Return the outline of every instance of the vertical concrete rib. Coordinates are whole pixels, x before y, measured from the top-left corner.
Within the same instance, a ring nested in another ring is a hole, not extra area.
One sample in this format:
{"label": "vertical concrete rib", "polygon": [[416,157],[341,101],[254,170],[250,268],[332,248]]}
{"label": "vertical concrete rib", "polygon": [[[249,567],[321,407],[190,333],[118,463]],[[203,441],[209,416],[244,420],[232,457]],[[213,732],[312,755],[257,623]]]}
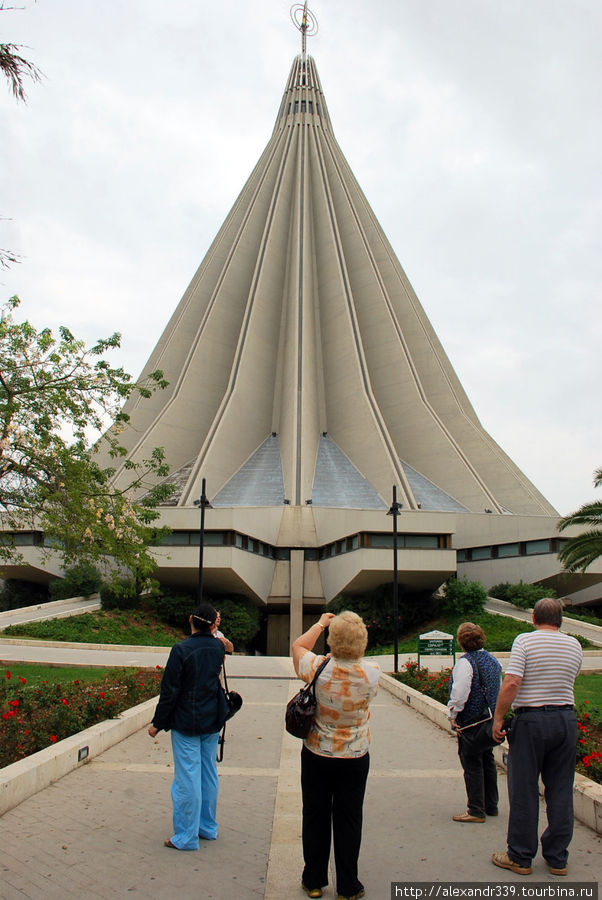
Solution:
{"label": "vertical concrete rib", "polygon": [[305,196],[306,162],[305,158],[306,148],[306,129],[301,127],[301,150],[299,196],[299,260],[298,283],[298,334],[297,357],[297,424],[296,445],[297,449],[295,493],[295,505],[302,505],[301,490],[302,428],[303,424],[303,377],[304,333],[303,325],[304,313],[304,267],[305,245]]}

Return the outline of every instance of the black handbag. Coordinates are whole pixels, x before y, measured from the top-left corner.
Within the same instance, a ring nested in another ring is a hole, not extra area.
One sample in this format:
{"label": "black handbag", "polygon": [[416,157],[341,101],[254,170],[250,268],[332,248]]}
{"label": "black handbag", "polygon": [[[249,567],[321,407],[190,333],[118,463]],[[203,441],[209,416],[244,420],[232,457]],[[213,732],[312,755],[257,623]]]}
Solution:
{"label": "black handbag", "polygon": [[223,667],[224,687],[219,685],[222,712],[221,719],[223,723],[221,727],[221,731],[218,740],[218,746],[217,761],[222,763],[223,759],[225,740],[226,722],[231,718],[239,711],[243,704],[243,698],[239,693],[228,688],[227,678],[224,659]]}
{"label": "black handbag", "polygon": [[484,705],[482,711],[475,721],[456,729],[460,739],[463,743],[463,748],[472,754],[477,755],[485,752],[502,743],[495,740],[492,733],[493,723],[493,715],[490,708],[484,685],[481,669],[477,660],[475,659]]}
{"label": "black handbag", "polygon": [[319,666],[311,682],[301,689],[288,701],[285,714],[285,727],[287,732],[298,738],[303,739],[308,736],[316,713],[317,705],[315,686],[318,677],[330,660],[328,656]]}

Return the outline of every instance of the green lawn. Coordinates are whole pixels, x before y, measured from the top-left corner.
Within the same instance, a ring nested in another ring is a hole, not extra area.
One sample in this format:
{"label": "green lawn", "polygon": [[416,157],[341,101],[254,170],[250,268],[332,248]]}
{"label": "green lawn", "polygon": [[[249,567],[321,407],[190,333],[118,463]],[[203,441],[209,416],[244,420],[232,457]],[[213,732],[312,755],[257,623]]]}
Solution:
{"label": "green lawn", "polygon": [[[410,634],[401,635],[399,639],[399,653],[414,653],[417,649],[417,638],[419,634],[434,630],[439,630],[455,636],[459,625],[468,619],[483,628],[486,636],[486,649],[493,652],[510,651],[514,639],[518,634],[533,630],[533,626],[526,622],[503,616],[484,612],[470,617],[462,616],[456,616],[442,619],[424,625]],[[393,652],[393,645],[385,647],[375,647],[368,651],[369,655],[379,655]],[[579,636],[580,643],[585,647],[594,648],[591,644]]]}
{"label": "green lawn", "polygon": [[100,682],[107,678],[116,677],[124,672],[124,668],[110,667],[52,666],[41,664],[17,662],[13,663],[0,665],[0,678],[6,678],[6,672],[10,671],[11,679],[25,678],[28,685],[38,684],[43,681],[64,683],[78,680],[82,682]]}
{"label": "green lawn", "polygon": [[598,710],[594,718],[602,719],[602,673],[598,672],[594,673],[582,674],[577,678],[575,684],[575,698],[577,707],[586,700],[591,707],[590,713],[594,716],[594,710]]}
{"label": "green lawn", "polygon": [[143,610],[106,611],[101,610],[84,614],[40,622],[12,625],[0,633],[0,648],[2,636],[70,642],[117,644],[170,647],[183,637],[182,631],[153,619]]}

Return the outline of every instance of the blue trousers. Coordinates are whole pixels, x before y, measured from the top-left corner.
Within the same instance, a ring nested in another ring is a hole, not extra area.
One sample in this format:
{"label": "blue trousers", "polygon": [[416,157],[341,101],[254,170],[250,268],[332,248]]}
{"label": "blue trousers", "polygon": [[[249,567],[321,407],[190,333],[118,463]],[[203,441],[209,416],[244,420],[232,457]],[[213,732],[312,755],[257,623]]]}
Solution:
{"label": "blue trousers", "polygon": [[173,825],[174,833],[170,840],[179,850],[199,850],[199,838],[214,840],[217,836],[218,830],[216,814],[219,784],[216,757],[219,734],[188,735],[172,730],[171,736],[174,765],[174,777],[171,790],[173,810]]}
{"label": "blue trousers", "polygon": [[553,867],[563,868],[567,862],[569,845],[573,831],[573,791],[577,738],[576,716],[574,710],[565,708],[551,709],[534,708],[515,715],[508,737],[510,749],[508,760],[508,788],[510,807],[507,841],[509,858],[522,865],[529,866],[538,849],[538,822],[539,804],[538,781],[540,774],[543,781],[548,825],[541,837],[542,856]]}

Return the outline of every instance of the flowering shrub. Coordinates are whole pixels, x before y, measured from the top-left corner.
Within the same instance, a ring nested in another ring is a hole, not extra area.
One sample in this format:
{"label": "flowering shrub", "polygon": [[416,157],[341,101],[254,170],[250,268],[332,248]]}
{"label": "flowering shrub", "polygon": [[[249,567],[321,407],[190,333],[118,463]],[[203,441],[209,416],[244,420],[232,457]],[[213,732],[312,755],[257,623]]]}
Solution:
{"label": "flowering shrub", "polygon": [[589,709],[589,704],[587,700],[578,708],[578,718],[577,765],[577,771],[591,779],[602,784],[602,727],[599,721],[593,721]]}
{"label": "flowering shrub", "polygon": [[449,697],[449,686],[452,668],[445,668],[437,673],[431,673],[428,668],[424,667],[419,668],[417,662],[409,660],[395,677],[400,681],[443,704],[447,704]]}
{"label": "flowering shrub", "polygon": [[92,684],[75,680],[64,684],[44,681],[39,686],[29,686],[23,677],[13,677],[9,669],[0,674],[0,767],[10,764],[105,719],[117,717],[123,711],[159,693],[162,670],[157,668],[137,671],[124,669],[117,675]]}

